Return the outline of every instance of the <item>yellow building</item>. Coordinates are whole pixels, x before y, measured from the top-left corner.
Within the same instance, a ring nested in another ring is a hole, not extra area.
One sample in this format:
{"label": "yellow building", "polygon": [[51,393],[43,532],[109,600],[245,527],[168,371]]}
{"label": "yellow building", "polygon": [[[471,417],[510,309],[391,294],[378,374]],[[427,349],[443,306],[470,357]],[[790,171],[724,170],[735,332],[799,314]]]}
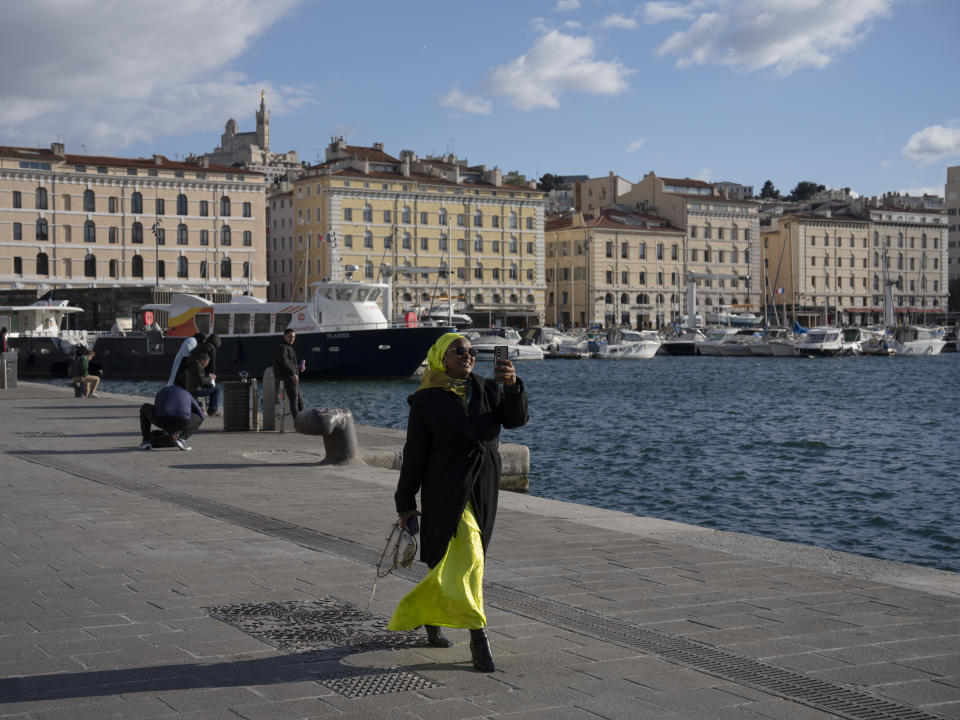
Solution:
{"label": "yellow building", "polygon": [[389,282],[392,287],[387,309],[395,320],[405,313],[453,304],[456,310],[470,314],[478,324],[532,325],[543,322],[545,299],[543,241],[544,207],[543,193],[533,188],[504,185],[501,170],[469,165],[452,155],[419,159],[411,150],[402,151],[398,160],[385,152],[379,142],[370,147],[351,146],[336,138],[326,150],[326,162],[311,168],[293,184],[295,274],[293,299],[301,299],[312,282],[347,278]]}
{"label": "yellow building", "polygon": [[770,282],[765,301],[774,303],[790,322],[795,318],[804,323],[821,322],[864,325],[883,322],[884,282],[893,283],[894,314],[898,321],[921,320],[924,314],[936,315],[945,311],[947,300],[947,226],[942,212],[919,209],[890,208],[861,201],[850,203],[829,203],[765,220],[761,228],[765,271]]}
{"label": "yellow building", "polygon": [[14,289],[155,287],[159,290],[214,294],[247,292],[258,297],[266,297],[264,176],[260,173],[196,163],[174,162],[156,154],[151,160],[66,154],[63,145],[55,142],[49,149],[0,147],[0,284]]}
{"label": "yellow building", "polygon": [[608,208],[584,214],[576,212],[550,219],[545,230],[547,292],[546,323],[552,325],[562,324],[567,327],[588,327],[596,325],[644,328],[659,327],[678,318],[682,311],[682,247],[684,232],[664,219],[650,215]]}

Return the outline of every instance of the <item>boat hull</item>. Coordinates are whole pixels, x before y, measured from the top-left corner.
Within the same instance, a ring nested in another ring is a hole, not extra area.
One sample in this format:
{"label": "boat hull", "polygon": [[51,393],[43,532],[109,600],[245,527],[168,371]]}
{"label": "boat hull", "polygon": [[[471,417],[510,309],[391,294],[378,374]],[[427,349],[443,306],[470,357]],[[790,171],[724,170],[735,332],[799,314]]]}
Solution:
{"label": "boat hull", "polygon": [[697,347],[699,343],[691,341],[676,341],[678,342],[667,341],[660,346],[660,351],[665,354],[675,356],[689,356],[697,354]]}
{"label": "boat hull", "polygon": [[[400,378],[412,375],[424,359],[429,348],[437,338],[449,331],[449,327],[427,326],[423,327],[334,332],[302,332],[297,334],[295,345],[298,357],[306,363],[303,379],[322,378]],[[107,378],[167,379],[172,363],[184,339],[180,337],[160,337],[150,334],[139,333],[125,336],[100,336],[95,344],[96,358]],[[238,379],[244,373],[251,377],[261,377],[265,369],[273,366],[273,353],[282,340],[278,334],[257,336],[221,336],[222,345],[217,352],[216,373],[220,380]]]}

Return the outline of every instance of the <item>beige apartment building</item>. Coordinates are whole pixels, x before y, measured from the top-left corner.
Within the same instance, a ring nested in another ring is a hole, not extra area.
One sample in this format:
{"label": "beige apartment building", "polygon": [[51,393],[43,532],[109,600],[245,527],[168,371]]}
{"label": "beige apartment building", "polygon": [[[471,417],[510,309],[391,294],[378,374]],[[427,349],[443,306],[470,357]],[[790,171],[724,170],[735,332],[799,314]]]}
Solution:
{"label": "beige apartment building", "polygon": [[[267,298],[274,301],[285,301],[293,299],[296,276],[294,272],[295,255],[294,248],[294,222],[293,189],[280,189],[267,196],[267,251],[266,258],[269,283]],[[290,183],[283,183],[284,187]]]}
{"label": "beige apartment building", "polygon": [[264,176],[259,173],[231,168],[171,161],[157,154],[151,160],[66,154],[63,144],[55,143],[48,149],[0,147],[0,285],[13,289],[35,289],[40,293],[50,288],[142,287],[219,295],[247,292],[260,298],[266,295]]}
{"label": "beige apartment building", "polygon": [[684,232],[661,217],[607,208],[584,213],[576,212],[549,219],[545,232],[547,297],[546,323],[568,327],[615,326],[655,328],[677,319],[682,312],[684,290],[682,284],[683,271],[682,254]]}
{"label": "beige apartment building", "polygon": [[503,185],[501,170],[472,165],[452,155],[420,158],[410,150],[402,150],[398,159],[386,153],[379,142],[370,147],[348,146],[340,137],[327,146],[325,163],[310,168],[293,183],[293,198],[296,260],[293,299],[302,299],[314,281],[349,277],[391,284],[387,310],[397,320],[406,314],[449,305],[472,316],[477,324],[533,325],[543,322],[545,303],[544,256],[543,252],[544,194],[534,188]]}
{"label": "beige apartment building", "polygon": [[946,243],[947,229],[942,213],[934,211],[873,206],[866,200],[847,204],[831,203],[774,218],[762,228],[763,260],[770,287],[765,301],[773,302],[782,321],[818,322],[864,325],[883,322],[884,282],[893,283],[894,314],[898,322],[921,321],[924,315],[937,315],[944,311],[947,302]]}
{"label": "beige apartment building", "polygon": [[945,187],[945,209],[948,226],[948,280],[960,279],[960,166],[949,166],[947,170],[947,181]]}

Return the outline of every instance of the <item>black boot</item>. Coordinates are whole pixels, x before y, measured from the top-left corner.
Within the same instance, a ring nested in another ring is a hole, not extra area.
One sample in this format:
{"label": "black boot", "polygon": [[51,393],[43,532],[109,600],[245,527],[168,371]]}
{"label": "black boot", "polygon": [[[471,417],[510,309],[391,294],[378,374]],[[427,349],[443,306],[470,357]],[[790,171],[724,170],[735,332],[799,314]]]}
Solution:
{"label": "black boot", "polygon": [[433,625],[424,625],[426,632],[429,644],[434,647],[445,648],[451,647],[453,643],[446,638],[440,627]]}
{"label": "black boot", "polygon": [[471,639],[470,645],[473,667],[482,672],[493,672],[495,667],[487,636],[484,628],[470,630]]}

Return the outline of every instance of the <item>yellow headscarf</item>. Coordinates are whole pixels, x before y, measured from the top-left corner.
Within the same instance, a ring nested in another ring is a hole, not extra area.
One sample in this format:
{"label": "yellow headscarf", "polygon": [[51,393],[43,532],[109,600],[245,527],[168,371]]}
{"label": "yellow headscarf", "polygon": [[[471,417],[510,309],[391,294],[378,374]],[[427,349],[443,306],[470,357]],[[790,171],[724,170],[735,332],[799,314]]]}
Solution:
{"label": "yellow headscarf", "polygon": [[451,332],[443,335],[432,345],[427,354],[427,369],[424,373],[419,390],[438,387],[443,388],[455,393],[466,404],[466,380],[457,379],[449,376],[443,363],[443,357],[450,345],[456,340],[466,337],[459,333]]}

